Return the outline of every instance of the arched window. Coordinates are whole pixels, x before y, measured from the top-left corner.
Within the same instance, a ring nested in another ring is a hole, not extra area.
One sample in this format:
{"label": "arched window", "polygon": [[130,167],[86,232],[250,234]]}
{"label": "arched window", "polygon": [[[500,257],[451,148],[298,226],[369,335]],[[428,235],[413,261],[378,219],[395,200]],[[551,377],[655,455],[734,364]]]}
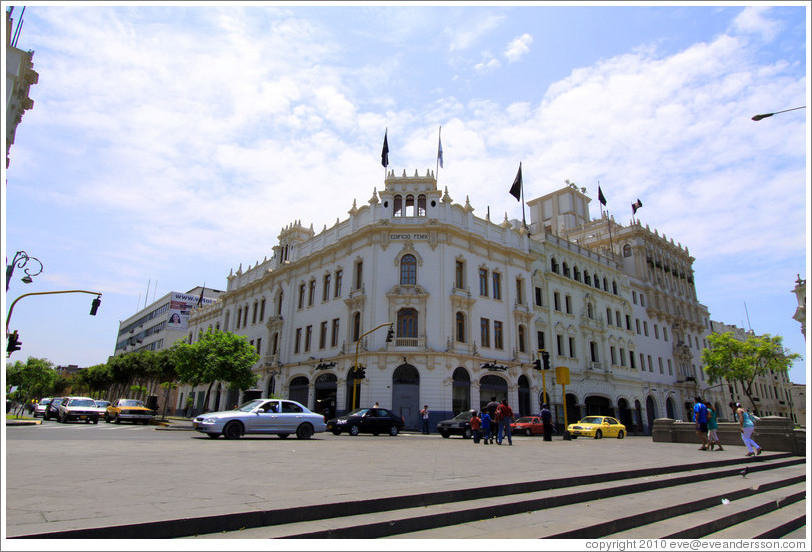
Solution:
{"label": "arched window", "polygon": [[399,195],[395,195],[393,202],[393,216],[398,217],[403,216],[402,205],[402,197]]}
{"label": "arched window", "polygon": [[418,338],[418,312],[414,309],[406,308],[401,310],[398,312],[397,333],[397,337],[402,338]]}
{"label": "arched window", "polygon": [[631,257],[632,255],[632,250],[630,245],[629,244],[625,244],[622,249],[623,257]]}
{"label": "arched window", "polygon": [[603,281],[603,289],[604,291],[608,291],[608,282],[606,278],[604,276]]}
{"label": "arched window", "polygon": [[407,254],[402,257],[400,265],[400,285],[416,285],[416,270],[417,264],[416,259],[412,254]]}
{"label": "arched window", "polygon": [[568,265],[565,261],[562,266],[563,266],[563,274],[565,277],[569,277],[570,275],[570,270]]}
{"label": "arched window", "polygon": [[584,274],[584,283],[587,285],[591,285],[591,278],[588,272],[585,271]]}
{"label": "arched window", "polygon": [[456,312],[456,341],[464,343],[466,342],[465,335],[465,315],[461,312]]}
{"label": "arched window", "polygon": [[415,216],[415,200],[413,195],[407,195],[405,201],[404,217],[411,217]]}
{"label": "arched window", "polygon": [[594,319],[594,312],[593,307],[591,303],[588,303],[587,308],[588,318],[593,319]]}
{"label": "arched window", "polygon": [[426,216],[426,196],[422,194],[418,196],[417,211],[417,216]]}
{"label": "arched window", "polygon": [[552,272],[557,274],[559,271],[558,264],[555,258],[551,258],[551,270]]}
{"label": "arched window", "polygon": [[617,284],[615,280],[614,282],[613,280],[612,285],[613,294],[617,295],[618,293]]}
{"label": "arched window", "polygon": [[462,412],[471,409],[470,398],[470,377],[467,371],[462,367],[457,367],[454,371],[452,377],[452,409],[454,413]]}
{"label": "arched window", "polygon": [[573,269],[573,277],[576,281],[580,282],[581,280],[581,275],[580,270],[576,267],[578,266],[574,266]]}

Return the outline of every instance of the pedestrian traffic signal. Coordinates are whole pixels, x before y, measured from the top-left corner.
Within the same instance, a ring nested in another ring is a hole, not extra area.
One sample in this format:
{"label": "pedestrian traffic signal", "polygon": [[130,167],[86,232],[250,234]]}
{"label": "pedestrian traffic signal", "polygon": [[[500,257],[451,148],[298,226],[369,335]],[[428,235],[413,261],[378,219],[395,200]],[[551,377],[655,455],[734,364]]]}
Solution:
{"label": "pedestrian traffic signal", "polygon": [[550,354],[546,350],[542,350],[541,357],[542,355],[543,365],[545,370],[547,370],[551,369],[550,362]]}
{"label": "pedestrian traffic signal", "polygon": [[533,363],[533,369],[538,370],[540,371],[542,368],[540,359],[536,359]]}
{"label": "pedestrian traffic signal", "polygon": [[19,336],[16,330],[14,332],[8,335],[7,351],[7,355],[10,356],[13,352],[21,349],[21,341],[19,341]]}
{"label": "pedestrian traffic signal", "polygon": [[386,342],[391,342],[393,341],[394,333],[393,328],[394,327],[390,326],[387,333]]}

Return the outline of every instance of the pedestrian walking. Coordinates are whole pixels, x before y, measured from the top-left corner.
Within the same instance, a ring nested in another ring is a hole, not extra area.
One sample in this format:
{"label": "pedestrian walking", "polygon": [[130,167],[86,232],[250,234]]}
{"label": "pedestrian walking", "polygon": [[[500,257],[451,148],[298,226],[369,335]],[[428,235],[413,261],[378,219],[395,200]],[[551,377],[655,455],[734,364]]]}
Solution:
{"label": "pedestrian walking", "polygon": [[429,427],[429,409],[427,405],[424,405],[424,408],[420,412],[422,419],[422,434],[430,434]]}
{"label": "pedestrian walking", "polygon": [[709,404],[707,406],[708,414],[707,412],[708,424],[708,435],[709,449],[710,451],[714,450],[714,447],[717,447],[719,451],[723,451],[717,432],[718,426],[717,414],[715,408]]}
{"label": "pedestrian walking", "polygon": [[708,451],[708,440],[707,409],[700,396],[696,396],[695,399],[695,404],[693,409],[695,426],[697,435],[700,439],[702,445],[699,450],[704,451]]}
{"label": "pedestrian walking", "polygon": [[755,423],[759,418],[743,409],[740,403],[731,401],[730,406],[735,412],[734,416],[740,425],[741,437],[748,450],[747,456],[761,455],[762,449],[752,438],[752,435],[755,429]]}
{"label": "pedestrian walking", "polygon": [[514,420],[514,415],[512,410],[508,403],[507,399],[503,399],[499,407],[497,408],[498,428],[497,444],[501,445],[504,436],[507,436],[508,442],[512,447],[511,424]]}
{"label": "pedestrian walking", "polygon": [[481,437],[481,421],[476,410],[472,410],[472,416],[470,422],[470,426],[472,433],[472,437],[474,444],[479,444]]}
{"label": "pedestrian walking", "polygon": [[549,410],[548,405],[544,403],[541,410],[541,416],[543,427],[543,437],[544,441],[552,441],[552,436],[553,428],[551,411]]}
{"label": "pedestrian walking", "polygon": [[483,436],[483,444],[487,445],[488,444],[493,442],[492,437],[492,425],[491,418],[486,409],[482,409],[480,416],[481,425]]}
{"label": "pedestrian walking", "polygon": [[[498,423],[497,417],[497,410],[500,403],[497,402],[495,396],[492,396],[487,404],[485,408],[489,416],[491,423],[494,424]],[[490,444],[494,444],[494,436],[496,432],[496,428],[492,428],[490,435]]]}

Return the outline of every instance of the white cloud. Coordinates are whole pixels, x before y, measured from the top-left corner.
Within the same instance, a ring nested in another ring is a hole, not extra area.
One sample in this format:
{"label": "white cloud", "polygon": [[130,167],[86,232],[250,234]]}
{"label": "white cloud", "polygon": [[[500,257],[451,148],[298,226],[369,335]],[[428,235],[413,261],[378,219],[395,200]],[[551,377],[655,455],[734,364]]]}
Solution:
{"label": "white cloud", "polygon": [[511,41],[504,54],[510,63],[516,62],[529,52],[529,47],[533,40],[532,36],[526,33]]}
{"label": "white cloud", "polygon": [[744,8],[740,14],[735,19],[733,23],[733,29],[739,32],[750,34],[759,34],[764,40],[768,42],[772,41],[780,30],[780,25],[766,17],[770,10],[770,6],[749,6]]}
{"label": "white cloud", "polygon": [[498,59],[495,58],[489,54],[485,53],[482,58],[480,62],[474,65],[474,70],[478,73],[487,73],[498,69],[501,65]]}

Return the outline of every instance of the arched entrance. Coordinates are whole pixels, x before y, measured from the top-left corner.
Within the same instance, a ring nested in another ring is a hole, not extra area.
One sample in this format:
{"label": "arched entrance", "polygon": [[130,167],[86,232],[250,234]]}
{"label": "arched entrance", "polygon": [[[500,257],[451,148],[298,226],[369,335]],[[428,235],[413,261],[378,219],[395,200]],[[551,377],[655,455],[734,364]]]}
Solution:
{"label": "arched entrance", "polygon": [[653,427],[653,423],[657,416],[657,410],[655,400],[649,395],[646,400],[647,420],[647,426],[645,429],[646,434],[650,435]]}
{"label": "arched entrance", "polygon": [[521,375],[518,380],[518,416],[524,416],[531,415],[533,411],[530,398],[530,384],[528,379],[525,375]]}
{"label": "arched entrance", "polygon": [[288,398],[291,400],[298,402],[307,407],[309,379],[303,376],[300,376],[293,379],[290,384]]}
{"label": "arched entrance", "polygon": [[403,419],[407,428],[416,428],[420,426],[418,418],[419,412],[422,407],[419,403],[419,383],[420,377],[417,369],[413,366],[409,364],[403,364],[394,371],[392,378],[392,408],[393,412],[403,417]]}
{"label": "arched entrance", "polygon": [[675,414],[675,407],[673,401],[671,397],[668,397],[666,401],[666,417],[670,419],[676,419]]}
{"label": "arched entrance", "polygon": [[634,430],[631,411],[629,404],[626,399],[622,398],[618,400],[618,417],[621,423],[626,426],[628,434]]}
{"label": "arched entrance", "polygon": [[326,373],[318,376],[314,383],[315,400],[314,407],[314,411],[324,415],[327,420],[335,416],[336,409],[337,387],[337,378],[334,374]]}
{"label": "arched entrance", "polygon": [[497,402],[501,402],[502,399],[507,399],[508,388],[507,383],[502,377],[493,375],[484,375],[480,381],[480,400],[479,409],[482,410],[490,401],[493,396]]}
{"label": "arched entrance", "polygon": [[584,401],[586,411],[586,415],[615,416],[613,408],[609,399],[604,397],[592,395],[594,396],[587,396]]}
{"label": "arched entrance", "polygon": [[693,421],[693,410],[694,404],[688,401],[684,402],[685,421],[689,422]]}
{"label": "arched entrance", "polygon": [[275,375],[272,375],[269,379],[268,383],[267,392],[267,397],[273,397],[275,393],[275,386],[276,382],[275,379]]}
{"label": "arched entrance", "polygon": [[452,377],[452,408],[454,415],[471,409],[470,394],[470,376],[465,368],[459,367],[454,370]]}
{"label": "arched entrance", "polygon": [[635,400],[634,413],[634,430],[636,434],[643,434],[642,421],[642,408],[641,404],[639,400]]}

